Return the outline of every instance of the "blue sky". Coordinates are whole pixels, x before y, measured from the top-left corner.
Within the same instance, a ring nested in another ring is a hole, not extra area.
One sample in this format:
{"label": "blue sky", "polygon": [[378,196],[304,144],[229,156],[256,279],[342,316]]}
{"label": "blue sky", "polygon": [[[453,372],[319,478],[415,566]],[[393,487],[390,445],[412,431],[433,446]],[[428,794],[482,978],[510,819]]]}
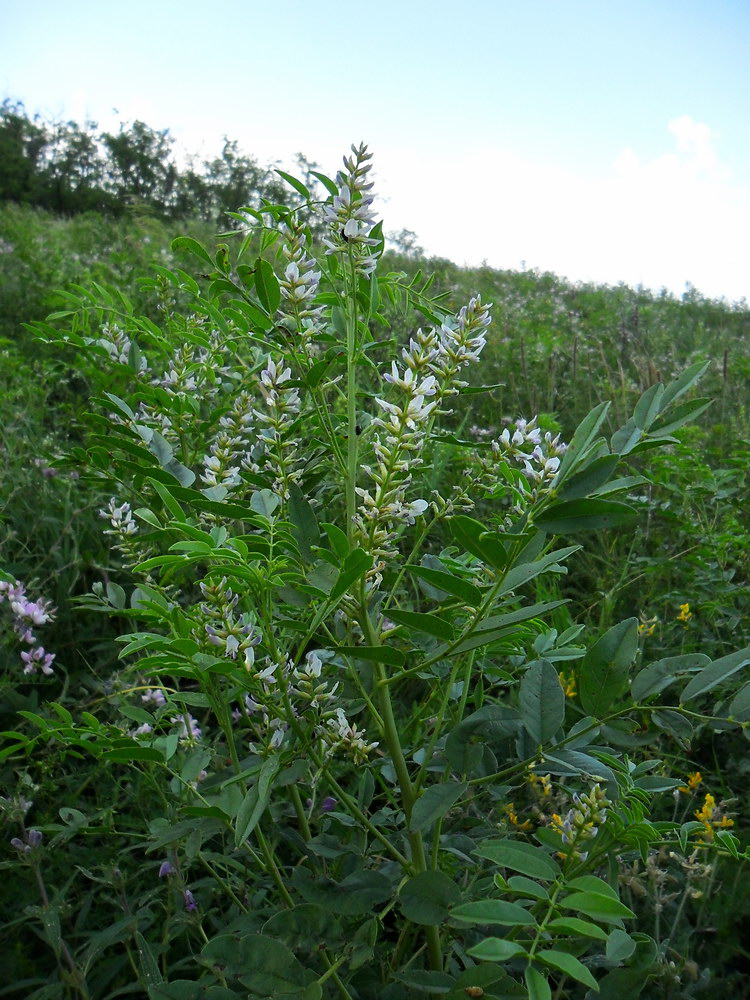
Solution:
{"label": "blue sky", "polygon": [[0,89],[4,96],[22,100],[30,111],[71,118],[91,117],[107,128],[134,117],[170,131],[188,151],[214,154],[226,134],[262,161],[279,160],[287,167],[298,150],[332,173],[351,142],[367,141],[375,155],[376,186],[387,231],[412,228],[427,251],[463,262],[554,270],[575,280],[640,283],[681,293],[689,281],[707,295],[750,299],[750,4],[745,0],[509,2],[385,0],[369,5],[320,0],[194,2],[0,0]]}

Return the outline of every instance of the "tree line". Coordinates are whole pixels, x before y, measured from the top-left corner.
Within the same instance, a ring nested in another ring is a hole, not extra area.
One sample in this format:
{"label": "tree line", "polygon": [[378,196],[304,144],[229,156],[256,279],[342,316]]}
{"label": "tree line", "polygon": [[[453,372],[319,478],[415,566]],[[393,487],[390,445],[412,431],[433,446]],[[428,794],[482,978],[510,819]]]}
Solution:
{"label": "tree line", "polygon": [[[0,200],[33,205],[65,216],[97,210],[116,217],[138,208],[166,221],[189,218],[219,223],[225,212],[266,199],[275,203],[283,198],[285,187],[271,166],[265,166],[239,149],[237,142],[226,138],[220,154],[209,160],[190,157],[182,167],[175,158],[174,139],[167,130],[155,130],[140,120],[121,125],[118,133],[100,130],[96,122],[46,121],[38,115],[30,116],[22,103],[5,100],[0,107]],[[299,154],[296,172],[304,179],[315,166]]]}

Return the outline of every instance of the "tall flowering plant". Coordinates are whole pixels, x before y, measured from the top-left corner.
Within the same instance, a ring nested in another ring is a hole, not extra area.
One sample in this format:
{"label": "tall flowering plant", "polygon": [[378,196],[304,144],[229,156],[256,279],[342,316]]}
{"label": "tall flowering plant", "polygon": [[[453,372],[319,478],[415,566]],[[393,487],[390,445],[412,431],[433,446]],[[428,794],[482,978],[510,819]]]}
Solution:
{"label": "tall flowering plant", "polygon": [[[652,755],[636,766],[630,750],[702,723],[704,715],[686,706],[750,663],[749,649],[717,661],[679,656],[642,668],[635,616],[584,645],[580,627],[553,628],[562,599],[544,600],[544,577],[558,579],[580,545],[569,538],[633,522],[636,513],[622,498],[643,480],[620,472],[626,457],[662,444],[696,409],[685,397],[705,366],[647,390],[629,421],[606,439],[607,404],[598,405],[565,442],[526,417],[472,444],[457,429],[478,385],[482,351],[492,332],[491,305],[477,296],[453,312],[402,273],[382,273],[383,237],[375,214],[370,152],[358,146],[335,179],[316,173],[327,198],[285,173],[298,202],[238,212],[239,251],[177,239],[174,248],[199,262],[201,275],[158,267],[151,286],[161,305],[162,325],[137,315],[122,294],[92,292],[81,299],[62,338],[49,324],[37,328],[47,342],[72,344],[99,391],[87,446],[73,455],[103,489],[102,512],[122,569],[86,602],[133,622],[121,639],[123,670],[106,695],[120,715],[49,727],[44,738],[76,742],[118,766],[147,769],[161,789],[162,813],[141,848],[180,897],[195,933],[179,973],[170,971],[168,933],[151,941],[140,972],[150,997],[400,998],[407,995],[573,997],[662,974],[661,958],[650,936],[626,931],[636,914],[618,898],[617,859],[644,855],[670,835],[684,851],[701,822],[656,825],[648,819],[651,795],[678,787]],[[387,326],[384,301],[423,321],[402,331]],[[687,679],[678,705],[661,712],[652,697]],[[717,829],[715,845],[738,856],[736,837]],[[310,234],[325,229],[320,247]]]}

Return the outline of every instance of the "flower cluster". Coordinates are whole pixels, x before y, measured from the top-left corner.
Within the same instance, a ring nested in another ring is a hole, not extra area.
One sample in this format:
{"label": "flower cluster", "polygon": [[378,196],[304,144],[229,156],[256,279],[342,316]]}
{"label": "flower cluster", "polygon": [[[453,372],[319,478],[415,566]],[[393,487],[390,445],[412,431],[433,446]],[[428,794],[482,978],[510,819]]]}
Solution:
{"label": "flower cluster", "polygon": [[[107,323],[102,326],[97,343],[104,348],[113,360],[120,364],[126,365],[130,362],[133,343],[124,330],[117,323]],[[146,359],[139,355],[139,370],[144,371],[147,366]]]}
{"label": "flower cluster", "polygon": [[53,674],[52,665],[56,654],[47,652],[38,642],[34,629],[39,626],[46,624],[54,619],[55,611],[50,602],[40,597],[33,602],[27,597],[24,584],[17,580],[13,583],[0,580],[0,603],[7,602],[13,618],[13,629],[21,642],[31,648],[20,653],[24,668],[24,674],[31,675],[40,672],[45,675]]}
{"label": "flower cluster", "polygon": [[28,855],[42,844],[43,836],[41,831],[34,829],[24,831],[23,839],[16,837],[12,838],[10,842],[13,847],[22,855]]}
{"label": "flower cluster", "polygon": [[653,635],[659,622],[658,616],[654,616],[650,618],[645,617],[645,615],[641,614],[638,626],[638,633],[640,636],[649,637]]}
{"label": "flower cluster", "polygon": [[332,204],[325,209],[325,218],[329,225],[329,237],[323,241],[327,248],[326,254],[342,254],[350,257],[357,272],[369,278],[377,266],[377,258],[370,249],[379,243],[368,235],[376,221],[370,207],[375,197],[370,192],[374,184],[366,182],[371,166],[372,154],[368,153],[366,144],[362,144],[358,147],[351,146],[353,156],[344,158],[345,171],[339,172],[336,179],[338,193],[332,198]]}
{"label": "flower cluster", "polygon": [[247,670],[251,670],[255,661],[255,647],[259,644],[261,636],[255,629],[250,617],[245,613],[237,615],[236,610],[239,598],[228,585],[227,579],[223,577],[218,583],[212,584],[202,581],[199,586],[204,599],[198,607],[197,628],[193,630],[193,639],[232,660],[240,658]]}
{"label": "flower cluster", "polygon": [[435,391],[438,399],[455,394],[468,384],[456,378],[460,371],[469,364],[477,362],[486,343],[486,331],[491,321],[489,310],[492,306],[482,304],[480,296],[475,296],[466,306],[462,307],[455,319],[450,322],[446,321],[438,328],[431,328],[426,331],[419,330],[410,340],[408,348],[402,348],[402,356],[405,366],[413,376],[424,375],[433,375],[436,381]]}
{"label": "flower cluster", "polygon": [[321,273],[317,268],[317,262],[307,254],[304,226],[296,221],[291,221],[287,224],[282,224],[279,228],[285,240],[282,252],[287,261],[283,276],[280,280],[280,288],[283,301],[282,309],[284,316],[281,323],[300,338],[306,350],[310,353],[313,339],[323,328],[323,306],[315,306],[313,303],[318,291]]}
{"label": "flower cluster", "polygon": [[243,390],[235,396],[230,410],[219,419],[219,429],[210,446],[209,454],[204,458],[204,469],[200,480],[207,486],[212,487],[221,486],[229,492],[241,483],[240,474],[241,467],[252,467],[252,448],[255,441],[253,398],[248,391]]}
{"label": "flower cluster", "polygon": [[370,753],[379,746],[378,742],[367,742],[364,738],[364,733],[348,720],[342,708],[337,708],[333,716],[327,720],[327,729],[322,731],[323,738],[328,744],[330,754],[342,750],[353,758],[354,763],[361,763],[366,760]]}
{"label": "flower cluster", "polygon": [[691,612],[689,603],[685,603],[680,605],[680,613],[676,616],[676,620],[686,624],[690,621],[693,616]]}
{"label": "flower cluster", "polygon": [[695,792],[702,782],[702,775],[700,771],[692,772],[688,775],[686,785],[679,787],[678,791],[684,794],[689,794]]}
{"label": "flower cluster", "polygon": [[734,820],[725,814],[721,806],[717,806],[713,795],[707,793],[704,799],[704,803],[700,810],[696,810],[694,814],[696,818],[703,826],[702,836],[705,840],[709,841],[714,839],[715,830],[729,828],[734,826]]}
{"label": "flower cluster", "polygon": [[597,782],[587,794],[573,796],[574,808],[570,809],[564,818],[556,813],[552,815],[551,828],[561,835],[563,844],[568,849],[562,855],[585,860],[589,853],[578,849],[581,843],[596,837],[600,825],[606,820],[608,801],[604,792]]}
{"label": "flower cluster", "polygon": [[532,501],[548,489],[559,468],[561,457],[567,449],[567,445],[561,440],[559,435],[554,436],[549,432],[542,433],[534,417],[530,422],[520,418],[513,424],[513,431],[507,425],[498,437],[491,444],[494,455],[521,465],[527,485],[523,492],[527,501]]}
{"label": "flower cluster", "polygon": [[297,388],[288,384],[292,377],[291,368],[281,368],[270,357],[259,377],[259,386],[265,406],[264,410],[256,409],[252,412],[262,425],[260,436],[265,446],[265,470],[273,476],[273,490],[284,499],[288,498],[290,485],[298,482],[302,473],[296,468],[296,446],[291,433],[300,409],[300,400]]}
{"label": "flower cluster", "polygon": [[137,533],[138,527],[133,518],[130,504],[126,501],[118,505],[115,497],[111,497],[107,508],[99,510],[99,517],[110,520],[111,528],[105,530],[104,534],[115,536],[122,541]]}

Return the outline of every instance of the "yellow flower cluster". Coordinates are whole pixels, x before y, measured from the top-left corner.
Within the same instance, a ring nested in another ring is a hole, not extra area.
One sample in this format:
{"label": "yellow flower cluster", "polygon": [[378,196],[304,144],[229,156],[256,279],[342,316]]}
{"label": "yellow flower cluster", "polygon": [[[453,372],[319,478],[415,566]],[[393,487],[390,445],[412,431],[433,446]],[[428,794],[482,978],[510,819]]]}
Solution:
{"label": "yellow flower cluster", "polygon": [[690,607],[689,603],[685,603],[680,605],[680,613],[676,616],[676,620],[681,622],[686,623],[692,618],[692,614],[690,611]]}
{"label": "yellow flower cluster", "polygon": [[638,627],[638,632],[640,636],[649,637],[653,635],[659,620],[656,616],[647,619],[645,616],[641,615]]}
{"label": "yellow flower cluster", "polygon": [[685,794],[689,794],[695,791],[702,782],[702,775],[700,771],[696,771],[689,774],[687,778],[687,785],[679,787],[679,791]]}
{"label": "yellow flower cluster", "polygon": [[559,676],[566,698],[571,698],[575,696],[577,692],[575,675],[572,669],[569,673],[561,672]]}
{"label": "yellow flower cluster", "polygon": [[713,840],[715,830],[734,826],[734,820],[727,816],[722,814],[720,807],[717,807],[713,796],[709,792],[705,796],[704,803],[700,810],[696,810],[694,814],[697,820],[703,824],[704,830],[701,832],[705,840]]}
{"label": "yellow flower cluster", "polygon": [[551,774],[539,775],[530,770],[528,776],[528,783],[538,792],[544,797],[550,796],[552,791]]}
{"label": "yellow flower cluster", "polygon": [[513,802],[506,804],[503,808],[503,812],[505,813],[510,824],[517,829],[521,831],[527,831],[532,828],[532,824],[530,820],[527,820],[520,822]]}

